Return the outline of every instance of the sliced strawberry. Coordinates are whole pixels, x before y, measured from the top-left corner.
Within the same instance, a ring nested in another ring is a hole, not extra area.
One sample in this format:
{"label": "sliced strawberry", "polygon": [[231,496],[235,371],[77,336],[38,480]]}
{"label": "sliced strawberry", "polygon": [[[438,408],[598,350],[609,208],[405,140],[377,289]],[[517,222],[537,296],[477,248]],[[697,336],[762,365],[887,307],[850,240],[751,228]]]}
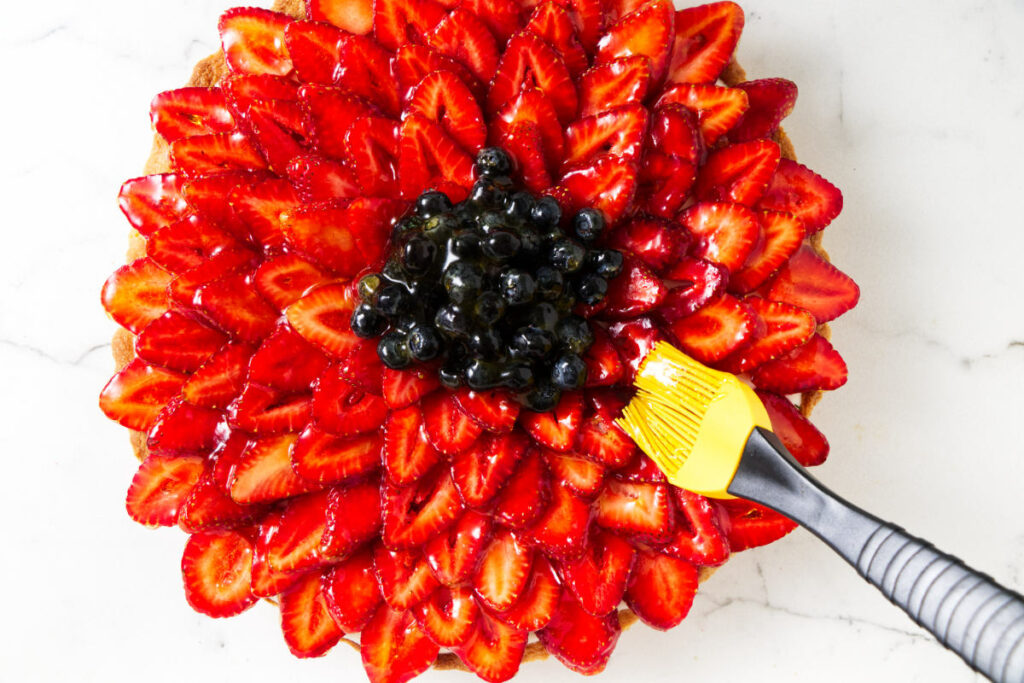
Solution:
{"label": "sliced strawberry", "polygon": [[334,646],[344,634],[335,622],[328,608],[322,588],[321,573],[314,572],[306,575],[280,595],[281,625],[285,640],[291,653],[298,658],[321,657]]}
{"label": "sliced strawberry", "polygon": [[360,187],[353,172],[345,164],[319,156],[302,154],[291,159],[285,170],[289,179],[304,202],[311,203],[357,197],[360,193]]}
{"label": "sliced strawberry", "polygon": [[785,397],[763,391],[758,393],[767,411],[771,421],[772,429],[796,460],[806,467],[820,465],[826,460],[829,450],[829,445],[825,436]]}
{"label": "sliced strawberry", "polygon": [[651,72],[649,60],[639,54],[607,61],[589,69],[582,74],[579,80],[580,116],[590,116],[623,105],[643,102],[650,90]]}
{"label": "sliced strawberry", "polygon": [[754,213],[745,207],[737,204],[704,202],[690,207],[680,216],[679,221],[695,239],[696,243],[691,255],[699,258],[703,258],[723,266],[731,272],[741,268],[755,245],[759,236],[757,219]]}
{"label": "sliced strawberry", "polygon": [[654,539],[667,539],[674,531],[674,512],[669,489],[667,485],[627,482],[610,479],[596,501],[595,521],[604,528],[628,535]]}
{"label": "sliced strawberry", "polygon": [[236,528],[240,525],[250,523],[262,516],[266,511],[262,505],[241,505],[232,500],[224,491],[223,487],[215,480],[212,469],[208,469],[189,493],[180,511],[178,524],[184,531],[191,533],[214,528]]}
{"label": "sliced strawberry", "polygon": [[247,383],[238,397],[227,409],[228,421],[231,426],[240,428],[258,435],[268,435],[301,430],[310,420],[311,399],[308,393],[298,394],[290,394],[264,385]]}
{"label": "sliced strawberry", "polygon": [[392,221],[398,211],[397,201],[391,200],[361,197],[343,205],[332,202],[305,206],[294,210],[283,216],[283,225],[287,240],[290,245],[316,262],[344,276],[353,276],[368,263],[375,263],[382,255],[386,244]]}
{"label": "sliced strawberry", "polygon": [[571,591],[562,591],[558,606],[549,624],[537,634],[544,647],[568,668],[584,675],[596,674],[604,669],[614,649],[621,631],[618,615],[613,612],[602,616],[594,616],[584,611]]}
{"label": "sliced strawberry", "polygon": [[544,450],[544,458],[555,479],[567,487],[575,494],[583,498],[591,498],[597,494],[604,481],[604,469],[600,464],[568,454],[561,454],[554,451]]}
{"label": "sliced strawberry", "polygon": [[709,364],[723,359],[750,342],[753,336],[757,320],[755,313],[742,301],[728,294],[723,293],[689,316],[677,320],[671,324],[670,330],[684,351],[702,363]]}
{"label": "sliced strawberry", "polygon": [[271,567],[267,558],[267,540],[277,532],[276,522],[280,518],[280,513],[270,513],[259,526],[258,536],[254,548],[252,568],[252,594],[257,597],[275,598],[300,580],[306,572],[287,572],[279,571]]}
{"label": "sliced strawberry", "polygon": [[[251,111],[272,112],[274,105],[286,102],[297,103],[299,99],[298,92],[299,84],[292,78],[267,74],[237,74],[226,77],[221,85],[227,98],[228,103],[238,119],[246,120]],[[290,106],[284,110],[277,112],[288,114],[283,118],[279,118],[278,122],[292,130],[301,131],[304,118],[302,110],[299,106]]]}
{"label": "sliced strawberry", "polygon": [[345,560],[332,566],[323,576],[323,593],[327,607],[334,620],[344,632],[358,632],[364,629],[383,599],[376,579],[373,555],[369,549],[364,549]]}
{"label": "sliced strawberry", "polygon": [[798,249],[782,267],[767,288],[766,295],[770,300],[785,302],[809,311],[819,324],[831,321],[854,307],[859,299],[859,287],[851,278],[818,254],[812,247],[806,245]]}
{"label": "sliced strawberry", "polygon": [[762,284],[794,254],[804,239],[805,233],[803,226],[792,214],[767,211],[757,212],[761,238],[748,256],[744,267],[730,276],[729,287],[730,291],[738,293],[746,293],[754,290]]}
{"label": "sliced strawberry", "polygon": [[496,521],[510,528],[521,529],[533,523],[546,507],[549,497],[549,480],[548,471],[539,453],[535,450],[529,450],[520,461],[518,468],[510,478],[496,498],[493,515]]}
{"label": "sliced strawberry", "polygon": [[522,592],[521,596],[509,610],[494,615],[500,620],[518,629],[525,631],[536,631],[545,627],[551,620],[557,607],[561,592],[560,581],[550,563],[543,555],[535,555],[529,580]]}
{"label": "sliced strawberry", "polygon": [[286,391],[295,392],[308,391],[313,383],[327,368],[329,361],[320,351],[307,342],[289,326],[281,326],[272,334],[266,338],[250,359],[248,381],[262,384]]}
{"label": "sliced strawberry", "polygon": [[476,391],[465,389],[455,394],[455,399],[460,409],[471,419],[483,428],[491,432],[502,433],[510,431],[514,426],[520,411],[520,404],[506,392],[498,390],[486,391]]}
{"label": "sliced strawberry", "polygon": [[636,205],[650,214],[663,218],[674,218],[679,209],[684,205],[689,197],[690,190],[696,178],[696,167],[685,159],[655,151],[649,151],[641,158],[636,195]]}
{"label": "sliced strawberry", "polygon": [[636,166],[625,158],[608,155],[603,155],[565,171],[559,183],[567,190],[572,202],[572,210],[584,207],[593,207],[603,211],[609,224],[613,225],[627,209],[632,201],[636,190],[637,176]]}
{"label": "sliced strawberry", "polygon": [[193,372],[203,365],[209,358],[227,342],[227,337],[218,331],[207,326],[198,320],[177,311],[169,311],[161,317],[151,322],[139,335],[136,341],[136,354],[142,359],[152,363],[183,372]]}
{"label": "sliced strawberry", "polygon": [[656,343],[668,339],[664,333],[652,319],[645,317],[634,320],[619,322],[610,326],[608,330],[613,342],[620,353],[620,357],[624,363],[624,375],[623,380],[630,385],[640,364]]}
{"label": "sliced strawberry", "polygon": [[233,430],[223,442],[210,454],[209,459],[212,466],[211,476],[221,490],[226,494],[230,494],[230,485],[239,464],[250,441],[250,437],[240,430]]}
{"label": "sliced strawberry", "polygon": [[256,599],[250,591],[251,584],[253,549],[249,541],[238,532],[221,530],[201,532],[190,536],[185,548],[181,563],[186,599],[191,607],[197,611],[212,617],[225,617],[237,615],[252,606]]}
{"label": "sliced strawberry", "polygon": [[[266,182],[266,177],[262,172],[244,171],[234,171],[213,175],[196,177],[189,180],[182,189],[183,194],[198,218],[214,224],[240,241],[248,242],[252,239],[248,226],[240,220],[234,209],[225,201],[225,197],[241,185],[249,186]],[[232,245],[238,247],[242,245]]]}
{"label": "sliced strawberry", "polygon": [[748,372],[767,361],[777,358],[806,342],[814,334],[815,320],[811,314],[800,308],[777,302],[772,302],[756,297],[747,297],[744,301],[760,319],[752,341],[748,346],[723,362],[722,367],[734,373]]}
{"label": "sliced strawberry", "polygon": [[229,483],[231,496],[236,502],[246,504],[276,500],[301,494],[309,491],[316,487],[314,483],[303,479],[294,473],[291,466],[290,452],[297,436],[293,434],[280,435],[255,439],[246,447]]}
{"label": "sliced strawberry", "polygon": [[389,550],[383,546],[377,546],[374,550],[375,572],[381,592],[388,605],[396,609],[409,609],[419,604],[431,594],[439,585],[433,576],[426,561],[418,551],[405,551]]}
{"label": "sliced strawberry", "polygon": [[469,579],[474,571],[480,554],[490,539],[491,527],[491,518],[488,514],[467,510],[457,521],[441,534],[436,535],[428,541],[424,547],[424,554],[432,572],[439,582],[446,585],[454,585]]}
{"label": "sliced strawberry", "polygon": [[842,211],[843,201],[841,192],[832,184],[804,166],[794,161],[784,159],[780,161],[778,167],[757,207],[761,209],[791,213],[801,221],[808,235],[818,232],[830,223]]}
{"label": "sliced strawberry", "polygon": [[[382,47],[368,36],[349,35],[345,34],[338,45],[338,60],[334,73],[334,80],[336,84],[375,105],[387,116],[397,117],[400,112],[400,104],[399,95],[391,68],[392,52]],[[405,0],[382,0],[386,3],[402,2]],[[416,6],[424,6],[428,3],[416,2]]]}
{"label": "sliced strawberry", "polygon": [[658,107],[654,112],[650,133],[650,143],[652,148],[664,154],[683,159],[694,166],[702,163],[706,154],[704,142],[701,136],[699,123],[694,112],[681,104],[667,103]]}
{"label": "sliced strawberry", "polygon": [[382,438],[380,434],[374,433],[350,437],[336,436],[310,425],[300,434],[291,451],[292,467],[296,474],[305,479],[323,484],[333,483],[374,471],[381,466]]}
{"label": "sliced strawberry", "polygon": [[241,248],[238,241],[228,232],[193,214],[156,231],[148,238],[146,247],[147,255],[164,268],[176,274],[196,267],[222,251]]}
{"label": "sliced strawberry", "polygon": [[560,571],[566,586],[575,596],[584,610],[596,616],[611,614],[622,600],[633,563],[634,550],[630,544],[612,533],[601,531],[592,535],[586,552],[579,558],[560,563]]}
{"label": "sliced strawberry", "polygon": [[710,147],[723,135],[732,128],[750,106],[745,92],[739,89],[710,85],[679,84],[665,90],[655,105],[660,107],[666,104],[674,103],[684,106],[696,114],[705,146]]}
{"label": "sliced strawberry", "polygon": [[510,679],[517,673],[524,654],[529,633],[508,625],[489,616],[485,612],[481,612],[466,642],[454,650],[466,666],[481,679],[493,683],[499,683]]}
{"label": "sliced strawberry", "polygon": [[231,9],[222,14],[218,26],[223,50],[229,69],[235,73],[287,75],[292,69],[292,63],[285,45],[284,30],[293,19],[288,15],[263,9],[250,7]]}
{"label": "sliced strawberry", "polygon": [[791,113],[797,98],[797,86],[791,81],[779,78],[772,78],[746,82],[735,85],[747,93],[749,106],[748,110],[729,134],[730,142],[740,142],[771,137],[777,129],[782,119]]}
{"label": "sliced strawberry", "polygon": [[680,318],[688,316],[705,305],[723,290],[729,275],[722,266],[707,260],[698,258],[684,257],[665,273],[666,280],[670,280],[672,285],[659,310],[663,318],[670,323]]}
{"label": "sliced strawberry", "polygon": [[445,17],[444,6],[432,0],[374,0],[374,37],[385,48],[392,51],[407,43],[424,44],[426,35]]}
{"label": "sliced strawberry", "polygon": [[[521,22],[520,16],[521,10],[520,2],[516,0],[459,0],[457,6],[483,21],[487,27],[500,43],[505,43],[520,26]],[[447,0],[449,4],[454,4],[451,0]]]}
{"label": "sliced strawberry", "polygon": [[[267,561],[273,570],[281,572],[295,572],[325,565],[335,559],[322,552],[321,548],[332,498],[330,489],[294,498],[287,502],[271,525],[277,528],[264,537],[261,533],[260,543],[265,544]],[[271,518],[267,517],[264,522],[265,526]]]}
{"label": "sliced strawberry", "polygon": [[592,331],[594,335],[594,341],[584,355],[587,371],[586,388],[615,385],[621,379],[623,372],[623,363],[615,347],[604,328],[592,324]]}
{"label": "sliced strawberry", "polygon": [[[515,147],[517,161],[527,166],[520,169],[521,174],[530,181],[533,187],[539,187],[543,178],[547,178],[549,171],[559,168],[564,154],[565,141],[563,128],[559,124],[551,100],[539,89],[529,88],[524,90],[503,108],[493,121],[492,132],[498,136],[498,141]],[[543,166],[535,159],[538,147],[544,160]]]}
{"label": "sliced strawberry", "polygon": [[442,455],[423,437],[423,415],[419,406],[414,405],[409,407],[391,412],[384,426],[384,446],[383,453],[384,465],[390,481],[400,486],[414,483],[429,471],[440,459]]}
{"label": "sliced strawberry", "polygon": [[195,306],[196,295],[199,288],[224,278],[235,275],[243,276],[251,272],[257,260],[252,252],[247,249],[232,249],[219,252],[198,266],[182,272],[173,279],[167,289],[170,299],[180,306],[191,308]]}
{"label": "sliced strawberry", "polygon": [[204,470],[204,458],[199,456],[169,457],[150,455],[140,466],[134,477],[127,493],[126,506],[129,516],[138,523],[150,526],[172,526],[177,523],[179,513],[192,490],[200,479]]}
{"label": "sliced strawberry", "polygon": [[338,366],[341,377],[355,387],[365,392],[380,396],[382,396],[383,372],[385,368],[377,352],[377,344],[375,340],[360,340],[355,349]]}
{"label": "sliced strawberry", "polygon": [[188,87],[159,93],[153,100],[150,106],[150,116],[154,129],[169,143],[183,137],[231,131],[236,125],[220,88]]}
{"label": "sliced strawberry", "polygon": [[578,108],[578,97],[568,69],[556,51],[537,36],[528,32],[522,32],[513,37],[508,43],[502,56],[487,96],[487,109],[492,114],[496,113],[526,87],[536,86],[551,100],[560,122],[564,125],[575,119]]}
{"label": "sliced strawberry", "polygon": [[[676,534],[666,546],[662,547],[659,551],[687,561],[695,566],[718,566],[728,559],[730,552],[727,538],[721,529],[720,509],[717,505],[701,495],[678,488],[674,490],[676,504],[681,515]],[[651,462],[649,458],[644,458],[645,461]]]}
{"label": "sliced strawberry", "polygon": [[223,416],[221,412],[192,405],[180,397],[176,397],[166,404],[147,435],[147,449],[153,454],[181,454],[195,452],[207,452],[215,446],[219,439],[218,431],[222,429]]}
{"label": "sliced strawberry", "polygon": [[617,108],[606,110],[601,113],[578,119],[569,125],[566,130],[566,155],[562,165],[566,167],[586,161],[597,155],[606,154],[618,155],[634,161],[640,154],[648,124],[647,110],[639,104],[628,104]]}
{"label": "sliced strawberry", "polygon": [[184,382],[184,376],[172,371],[150,365],[140,359],[136,358],[118,372],[106,385],[100,395],[99,404],[101,409],[109,418],[130,429],[141,431],[148,431],[165,404],[180,391]]}
{"label": "sliced strawberry", "polygon": [[452,587],[440,586],[425,600],[413,608],[417,621],[433,642],[442,647],[452,648],[462,644],[468,639],[476,621],[480,616],[480,610],[470,588],[464,586]]}
{"label": "sliced strawberry", "polygon": [[589,57],[577,38],[576,30],[569,13],[565,8],[556,2],[548,0],[537,5],[526,24],[525,29],[535,34],[556,50],[564,62],[571,75],[575,78],[589,66]]}
{"label": "sliced strawberry", "polygon": [[737,552],[771,543],[786,535],[796,528],[797,524],[780,514],[767,508],[745,500],[736,500],[723,502],[729,512],[730,522],[728,532],[729,544],[733,552]]}
{"label": "sliced strawberry", "polygon": [[497,435],[489,434],[478,439],[470,448],[455,456],[452,462],[452,477],[465,504],[470,507],[480,509],[487,505],[494,497],[511,474],[529,445],[529,439],[519,430],[507,434]]}
{"label": "sliced strawberry", "polygon": [[403,120],[400,137],[399,174],[402,196],[407,199],[412,199],[428,188],[436,187],[439,183],[446,182],[468,188],[472,181],[472,159],[440,126],[413,111]]}
{"label": "sliced strawberry", "polygon": [[255,288],[262,296],[282,312],[314,286],[323,283],[327,280],[326,274],[309,261],[295,254],[284,254],[266,260],[257,268],[253,278]]}
{"label": "sliced strawberry", "polygon": [[379,535],[381,524],[380,493],[379,482],[373,480],[363,483],[330,489],[326,526],[320,545],[321,555],[332,558],[345,558],[349,556],[363,544]]}
{"label": "sliced strawberry", "polygon": [[182,194],[185,179],[181,174],[167,173],[146,176],[125,181],[121,186],[118,197],[119,207],[132,226],[144,236],[183,217],[188,212],[188,206]]}
{"label": "sliced strawberry", "polygon": [[256,292],[252,285],[252,274],[236,273],[202,286],[197,291],[194,302],[217,326],[237,340],[252,344],[256,344],[273,331],[278,315],[277,311]]}
{"label": "sliced strawberry", "polygon": [[518,542],[510,531],[503,530],[496,533],[481,555],[473,581],[474,593],[486,606],[499,612],[509,609],[521,595],[528,581],[533,560],[534,552],[531,548]]}
{"label": "sliced strawberry", "polygon": [[647,57],[650,61],[653,81],[660,84],[666,74],[675,38],[675,26],[673,4],[664,0],[653,0],[645,3],[637,9],[625,15],[610,27],[598,43],[595,62],[601,64],[618,58],[640,55]]}
{"label": "sliced strawberry", "polygon": [[444,131],[466,151],[474,154],[486,143],[487,131],[481,110],[468,86],[452,71],[435,71],[423,78],[413,92],[407,110],[420,113],[427,119],[440,125]]}
{"label": "sliced strawberry", "polygon": [[427,43],[444,55],[463,65],[482,83],[489,83],[494,76],[498,65],[500,53],[494,37],[481,20],[471,12],[457,8],[441,21],[427,39]]}
{"label": "sliced strawberry", "polygon": [[371,683],[404,683],[428,669],[436,659],[439,649],[418,625],[411,612],[395,610],[382,604],[360,636],[361,652],[364,667]]}
{"label": "sliced strawberry", "polygon": [[285,44],[294,66],[295,72],[301,82],[321,83],[329,85],[333,83],[334,69],[339,57],[339,43],[345,34],[338,28],[322,21],[293,21],[285,28]]}
{"label": "sliced strawberry", "polygon": [[253,138],[267,162],[269,169],[278,175],[283,175],[293,159],[305,153],[305,127],[300,117],[299,124],[303,129],[294,131],[279,123],[279,119],[300,111],[296,104],[275,102],[269,105],[269,111],[249,111],[248,120]]}
{"label": "sliced strawberry", "polygon": [[581,426],[576,443],[576,451],[583,457],[612,469],[622,466],[630,460],[636,449],[632,441],[615,422],[621,412],[621,405],[612,410],[598,409],[588,409],[586,417]]}
{"label": "sliced strawberry", "polygon": [[284,179],[272,178],[263,181],[239,184],[229,193],[228,200],[237,219],[248,231],[250,238],[266,251],[271,250],[275,251],[285,246],[285,238],[282,219],[287,213],[300,205],[301,198],[292,185]]}
{"label": "sliced strawberry", "polygon": [[373,27],[373,0],[306,0],[307,14],[311,20],[319,22],[327,22],[345,31],[355,34],[363,35],[370,32]]}
{"label": "sliced strawberry", "polygon": [[443,454],[451,456],[467,450],[477,439],[483,430],[461,410],[454,396],[446,392],[436,392],[424,399],[422,405],[426,435],[432,445]]}
{"label": "sliced strawberry", "polygon": [[585,501],[577,497],[567,488],[556,483],[551,489],[551,501],[541,516],[523,532],[523,538],[528,539],[537,545],[546,553],[555,557],[576,557],[585,549],[587,540],[591,514],[591,506]]}
{"label": "sliced strawberry", "polygon": [[440,385],[436,372],[428,368],[420,367],[403,370],[396,370],[385,368],[382,378],[382,388],[383,396],[389,407],[393,409],[403,408],[417,402],[422,398],[437,389]]}
{"label": "sliced strawberry", "polygon": [[520,421],[524,429],[540,444],[556,451],[562,452],[571,450],[581,423],[583,414],[583,398],[581,392],[569,392],[564,395],[554,411],[546,413],[525,412]]}
{"label": "sliced strawberry", "polygon": [[755,140],[750,142],[738,143],[717,149],[710,154],[694,186],[694,193],[701,201],[725,201],[752,206],[761,198],[779,163],[781,150],[776,142],[768,140]]}
{"label": "sliced strawberry", "polygon": [[265,170],[267,166],[263,156],[250,138],[241,132],[229,132],[194,136],[180,139],[171,144],[170,156],[174,166],[189,177],[225,172]]}
{"label": "sliced strawberry", "polygon": [[441,70],[451,71],[478,97],[482,92],[482,87],[477,79],[464,64],[428,46],[407,44],[399,49],[394,62],[395,77],[399,87],[399,93],[403,101],[408,101],[415,87],[429,74]]}
{"label": "sliced strawberry", "polygon": [[811,391],[836,389],[846,383],[848,372],[846,364],[840,355],[824,337],[816,333],[808,342],[781,357],[763,364],[752,375],[752,380],[758,389],[781,394],[790,394]]}
{"label": "sliced strawberry", "polygon": [[206,363],[189,377],[182,389],[182,395],[190,402],[196,405],[218,409],[226,408],[243,390],[247,371],[248,361],[254,349],[242,344],[229,343],[212,356]]}
{"label": "sliced strawberry", "polygon": [[437,467],[433,474],[422,478],[415,484],[400,488],[387,483],[382,492],[384,512],[384,524],[382,536],[384,543],[390,548],[408,548],[420,546],[455,522],[464,509],[456,487],[446,467]]}
{"label": "sliced strawberry", "polygon": [[333,366],[320,377],[313,392],[312,415],[318,427],[339,436],[353,436],[377,431],[381,428],[388,414],[388,408],[382,398],[365,392],[351,385],[342,378],[340,366]]}
{"label": "sliced strawberry", "polygon": [[289,323],[303,338],[320,348],[336,359],[344,359],[355,347],[360,339],[351,331],[350,320],[358,300],[354,287],[346,283],[333,283],[316,287],[308,291],[286,309],[285,313]]}
{"label": "sliced strawberry", "polygon": [[392,119],[375,116],[366,116],[356,120],[347,130],[344,137],[344,145],[350,166],[354,168],[358,182],[365,194],[370,196],[387,197],[397,195],[399,144],[399,123]]}
{"label": "sliced strawberry", "polygon": [[660,305],[667,293],[667,289],[660,278],[637,258],[626,256],[622,273],[610,282],[605,299],[607,303],[604,314],[613,318],[634,318],[652,311]]}
{"label": "sliced strawberry", "polygon": [[364,100],[347,89],[310,84],[305,84],[299,90],[300,98],[309,115],[315,148],[321,153],[340,160],[345,159],[347,154],[345,143],[346,133],[358,119],[376,114],[374,109]]}
{"label": "sliced strawberry", "polygon": [[627,605],[647,624],[662,631],[678,626],[688,613],[698,586],[698,572],[695,566],[684,560],[648,550],[641,550],[638,555],[626,595]]}
{"label": "sliced strawberry", "polygon": [[679,83],[714,83],[732,56],[744,26],[744,13],[739,5],[727,1],[707,4],[680,10],[675,13],[675,38],[667,81]]}

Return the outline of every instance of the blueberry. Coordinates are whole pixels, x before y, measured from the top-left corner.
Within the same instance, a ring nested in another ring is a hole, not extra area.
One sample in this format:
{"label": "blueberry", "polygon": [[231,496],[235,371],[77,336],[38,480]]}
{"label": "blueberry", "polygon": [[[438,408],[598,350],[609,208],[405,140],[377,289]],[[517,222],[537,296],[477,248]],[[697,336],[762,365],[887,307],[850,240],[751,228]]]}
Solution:
{"label": "blueberry", "polygon": [[535,277],[537,285],[537,294],[539,298],[549,301],[557,299],[562,293],[564,286],[564,279],[561,273],[552,267],[548,266],[542,266],[535,272]]}
{"label": "blueberry", "polygon": [[379,313],[389,318],[396,317],[407,310],[409,306],[412,302],[409,294],[405,287],[400,284],[394,283],[388,283],[381,286],[377,292],[375,302],[376,308]]}
{"label": "blueberry", "polygon": [[409,216],[398,221],[392,229],[392,239],[396,241],[403,235],[409,233],[416,232],[422,229],[422,221],[419,217],[413,216]]}
{"label": "blueberry", "polygon": [[528,360],[532,359],[538,360],[549,354],[554,345],[554,336],[549,332],[535,327],[522,327],[514,333],[510,342],[510,354],[515,358]]}
{"label": "blueberry", "polygon": [[534,199],[529,193],[523,192],[517,192],[508,198],[505,207],[505,215],[517,223],[520,223],[528,219],[534,204]]}
{"label": "blueberry", "polygon": [[619,251],[613,250],[599,250],[588,253],[588,266],[598,275],[606,279],[612,279],[620,274],[623,266],[623,256]]}
{"label": "blueberry", "polygon": [[463,303],[476,296],[481,290],[483,286],[483,274],[480,267],[471,262],[464,260],[457,260],[448,265],[443,274],[442,283],[451,300],[457,303]]}
{"label": "blueberry", "polygon": [[541,228],[549,228],[557,225],[561,219],[561,209],[556,200],[549,196],[544,196],[537,200],[531,210],[531,218],[534,224]]}
{"label": "blueberry", "polygon": [[392,369],[402,369],[408,366],[412,361],[407,344],[406,339],[402,334],[395,332],[389,332],[383,336],[378,344],[377,351],[379,357],[386,366]]}
{"label": "blueberry", "polygon": [[549,259],[552,266],[563,273],[575,273],[582,267],[586,256],[586,251],[583,246],[572,240],[564,238],[556,241],[552,246]]}
{"label": "blueberry", "polygon": [[468,342],[471,352],[478,357],[493,358],[497,356],[503,346],[502,339],[495,330],[492,329],[476,330],[470,334]]}
{"label": "blueberry", "polygon": [[420,361],[427,361],[437,357],[441,350],[443,342],[437,331],[433,326],[425,324],[418,324],[408,332],[407,343],[409,352],[413,359]]}
{"label": "blueberry", "polygon": [[491,210],[481,212],[476,221],[477,225],[486,235],[495,230],[500,230],[507,227],[507,222],[505,216],[497,211]]}
{"label": "blueberry", "polygon": [[449,243],[449,248],[454,255],[463,258],[477,257],[480,245],[480,238],[474,231],[468,230],[461,230],[453,235]]}
{"label": "blueberry", "polygon": [[369,304],[363,303],[356,307],[351,317],[351,328],[353,333],[362,338],[371,338],[382,334],[387,326],[387,320]]}
{"label": "blueberry", "polygon": [[445,244],[450,237],[453,231],[459,227],[459,222],[455,217],[450,214],[443,214],[429,218],[424,223],[422,234],[438,244]]}
{"label": "blueberry", "polygon": [[581,354],[592,345],[594,338],[592,330],[588,322],[581,317],[572,315],[559,321],[556,326],[556,334],[563,345],[574,354]]}
{"label": "blueberry", "polygon": [[581,302],[587,305],[594,305],[601,301],[607,293],[608,281],[596,274],[591,273],[583,276],[576,285],[576,291]]}
{"label": "blueberry", "polygon": [[484,255],[493,260],[501,262],[506,261],[514,257],[519,251],[521,244],[520,238],[510,232],[502,230],[497,230],[489,234],[482,244],[482,251]]}
{"label": "blueberry", "polygon": [[482,176],[507,175],[511,170],[511,160],[509,156],[503,149],[496,147],[488,147],[480,150],[477,155],[475,163],[475,168],[477,173]]}
{"label": "blueberry", "polygon": [[415,203],[417,212],[420,216],[429,217],[448,211],[452,208],[452,204],[447,195],[439,191],[431,190],[423,193],[417,198]]}
{"label": "blueberry", "polygon": [[427,273],[434,264],[438,253],[437,245],[429,239],[421,235],[417,235],[409,240],[404,246],[402,258],[404,266],[409,273],[415,276]]}
{"label": "blueberry", "polygon": [[566,354],[559,357],[552,366],[551,375],[551,382],[555,388],[563,390],[572,390],[582,387],[586,378],[586,365],[582,358],[575,354]]}
{"label": "blueberry", "polygon": [[560,399],[561,395],[560,391],[550,384],[540,384],[527,394],[524,400],[528,408],[536,412],[545,412],[552,411],[557,405]]}
{"label": "blueberry", "polygon": [[371,301],[381,284],[381,278],[379,274],[371,273],[362,277],[359,281],[357,287],[357,291],[360,298],[364,301]]}
{"label": "blueberry", "polygon": [[485,361],[480,359],[473,359],[467,366],[465,372],[465,377],[467,385],[473,389],[488,389],[496,387],[501,384],[501,370],[497,363]]}
{"label": "blueberry", "polygon": [[510,305],[521,305],[532,302],[536,288],[535,281],[529,273],[516,269],[506,269],[500,274],[498,284],[498,291]]}
{"label": "blueberry", "polygon": [[457,365],[451,364],[446,364],[438,370],[438,377],[442,385],[451,389],[456,389],[462,387],[464,380],[464,374],[462,368]]}
{"label": "blueberry", "polygon": [[470,328],[470,323],[469,318],[461,306],[454,304],[448,304],[438,309],[435,315],[434,322],[439,330],[450,335],[458,337],[468,335]]}
{"label": "blueberry", "polygon": [[585,242],[591,242],[597,239],[603,231],[605,227],[605,220],[603,212],[598,209],[592,208],[584,208],[575,215],[573,221],[573,226],[576,236]]}
{"label": "blueberry", "polygon": [[532,262],[537,260],[540,254],[542,245],[542,239],[540,235],[529,229],[524,229],[519,233],[520,247],[518,258],[523,262]]}
{"label": "blueberry", "polygon": [[501,205],[504,201],[507,193],[501,187],[497,182],[497,178],[485,176],[479,179],[473,184],[468,199],[475,204],[487,207],[496,207]]}
{"label": "blueberry", "polygon": [[532,386],[535,380],[533,369],[527,363],[512,363],[504,368],[501,373],[501,383],[508,388],[519,391],[527,389]]}
{"label": "blueberry", "polygon": [[529,319],[531,324],[536,327],[553,333],[559,320],[562,316],[557,308],[549,302],[542,302],[531,308],[529,312]]}
{"label": "blueberry", "polygon": [[493,325],[504,315],[506,308],[505,302],[500,295],[495,292],[489,291],[482,293],[477,299],[474,306],[474,312],[480,322],[486,325]]}

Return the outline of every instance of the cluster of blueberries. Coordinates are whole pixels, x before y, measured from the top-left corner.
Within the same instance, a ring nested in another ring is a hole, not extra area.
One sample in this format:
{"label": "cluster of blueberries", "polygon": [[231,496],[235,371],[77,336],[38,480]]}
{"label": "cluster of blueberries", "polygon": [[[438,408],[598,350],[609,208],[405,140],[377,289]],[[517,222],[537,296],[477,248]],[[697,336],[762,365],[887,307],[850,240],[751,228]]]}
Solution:
{"label": "cluster of blueberries", "polygon": [[477,156],[475,167],[478,178],[466,200],[454,205],[442,192],[428,191],[417,198],[414,212],[400,220],[394,228],[391,254],[381,272],[364,276],[357,285],[361,302],[351,316],[352,331],[363,339],[381,336],[377,353],[385,365],[398,370],[416,362],[437,363],[440,382],[451,388],[466,386],[476,390],[504,387],[514,392],[528,409],[545,412],[557,405],[561,392],[582,387],[587,376],[583,356],[594,340],[589,322],[572,312],[578,303],[594,305],[606,295],[609,280],[621,273],[623,258],[618,251],[592,247],[606,225],[601,211],[586,207],[571,217],[572,236],[562,230],[562,212],[554,198],[516,191],[510,178],[511,160],[501,148],[484,148]]}

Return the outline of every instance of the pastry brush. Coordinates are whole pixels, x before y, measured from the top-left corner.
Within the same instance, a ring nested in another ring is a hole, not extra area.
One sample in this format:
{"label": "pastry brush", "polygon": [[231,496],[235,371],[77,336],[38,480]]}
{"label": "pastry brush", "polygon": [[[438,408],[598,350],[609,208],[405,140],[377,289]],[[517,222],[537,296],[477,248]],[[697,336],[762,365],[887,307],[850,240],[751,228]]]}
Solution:
{"label": "pastry brush", "polygon": [[662,341],[643,360],[636,377],[637,394],[624,410],[619,423],[675,486],[716,498],[742,497],[774,509],[811,531],[851,564],[859,574],[973,668],[995,681],[1024,683],[1024,599],[958,559],[847,502],[822,485],[798,464],[771,430],[768,414],[753,390],[733,375],[710,369]]}

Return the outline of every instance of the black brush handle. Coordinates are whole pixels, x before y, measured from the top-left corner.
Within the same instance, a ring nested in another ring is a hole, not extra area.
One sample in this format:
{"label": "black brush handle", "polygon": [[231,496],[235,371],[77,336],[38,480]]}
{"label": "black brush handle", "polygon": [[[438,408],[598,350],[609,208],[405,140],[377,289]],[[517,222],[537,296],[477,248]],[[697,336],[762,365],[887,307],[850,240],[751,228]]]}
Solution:
{"label": "black brush handle", "polygon": [[1003,587],[988,576],[969,567],[955,557],[939,551],[926,541],[907,534],[902,528],[876,518],[829,491],[796,462],[772,432],[756,427],[750,437],[728,493],[765,505],[789,517],[817,535],[859,571],[862,576],[974,669],[999,683],[1024,683],[1024,597]]}

